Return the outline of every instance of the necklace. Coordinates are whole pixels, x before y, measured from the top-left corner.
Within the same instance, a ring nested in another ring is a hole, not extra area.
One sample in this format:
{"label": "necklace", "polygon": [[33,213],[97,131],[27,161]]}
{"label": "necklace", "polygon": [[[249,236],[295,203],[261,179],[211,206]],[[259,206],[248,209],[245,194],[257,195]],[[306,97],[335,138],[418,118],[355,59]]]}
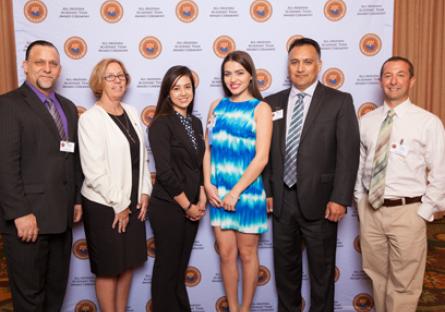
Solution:
{"label": "necklace", "polygon": [[120,124],[125,131],[128,137],[133,143],[134,144],[136,144],[136,140],[134,138],[131,134],[130,129],[130,122],[128,117],[125,111],[124,111],[123,115],[125,124],[120,120],[120,116],[116,116],[111,114],[109,115]]}

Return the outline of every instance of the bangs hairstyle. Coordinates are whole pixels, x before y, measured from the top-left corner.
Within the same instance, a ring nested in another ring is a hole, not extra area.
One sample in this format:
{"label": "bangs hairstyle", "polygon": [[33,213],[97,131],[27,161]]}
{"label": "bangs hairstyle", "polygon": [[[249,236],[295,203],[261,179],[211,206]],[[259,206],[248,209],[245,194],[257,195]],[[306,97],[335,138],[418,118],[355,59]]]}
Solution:
{"label": "bangs hairstyle", "polygon": [[195,83],[192,72],[187,66],[177,65],[170,68],[165,74],[162,81],[158,99],[156,108],[154,116],[163,115],[169,115],[174,112],[173,105],[171,100],[169,94],[171,90],[176,84],[179,79],[184,76],[189,77],[191,81],[193,94],[193,98],[191,102],[187,108],[187,113],[192,115],[194,105],[195,93]]}
{"label": "bangs hairstyle", "polygon": [[264,100],[258,87],[257,80],[256,71],[254,63],[250,55],[243,51],[233,51],[226,56],[223,61],[221,65],[221,79],[223,87],[224,93],[227,97],[233,96],[232,94],[226,85],[224,81],[224,67],[227,62],[232,61],[240,64],[252,77],[251,81],[249,83],[248,90],[252,96],[260,100]]}
{"label": "bangs hairstyle", "polygon": [[121,68],[123,72],[126,76],[126,86],[128,86],[130,82],[130,77],[124,65],[120,60],[112,58],[101,59],[101,61],[95,65],[89,79],[89,86],[98,100],[102,95],[105,82],[104,78],[107,67],[112,63],[117,63]]}

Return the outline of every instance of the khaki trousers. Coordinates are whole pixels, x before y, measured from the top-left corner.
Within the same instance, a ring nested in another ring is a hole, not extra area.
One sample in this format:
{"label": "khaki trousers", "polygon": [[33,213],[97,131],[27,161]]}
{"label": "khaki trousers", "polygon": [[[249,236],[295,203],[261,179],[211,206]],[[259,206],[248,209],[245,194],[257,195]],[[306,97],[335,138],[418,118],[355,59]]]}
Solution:
{"label": "khaki trousers", "polygon": [[374,302],[376,312],[415,312],[422,290],[426,259],[427,248],[426,233],[426,223],[417,213],[420,203],[390,207],[384,206],[377,210],[371,207],[368,201],[368,197],[364,196],[358,204],[358,209],[360,221],[360,238],[363,262],[363,269],[372,281]]}

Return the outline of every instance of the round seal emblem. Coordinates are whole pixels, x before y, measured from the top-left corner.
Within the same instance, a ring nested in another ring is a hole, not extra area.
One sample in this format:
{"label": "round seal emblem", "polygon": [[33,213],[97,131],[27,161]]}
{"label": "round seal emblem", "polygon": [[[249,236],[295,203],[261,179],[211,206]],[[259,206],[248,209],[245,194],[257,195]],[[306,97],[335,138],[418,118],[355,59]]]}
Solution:
{"label": "round seal emblem", "polygon": [[197,18],[199,11],[199,9],[197,5],[194,1],[188,0],[182,0],[177,4],[176,9],[176,15],[179,20],[185,23],[189,23],[193,21]]}
{"label": "round seal emblem", "polygon": [[290,45],[296,40],[299,39],[303,38],[305,36],[298,34],[296,34],[288,38],[287,42],[286,43],[286,50],[288,53]]}
{"label": "round seal emblem", "polygon": [[379,36],[373,33],[369,33],[367,34],[366,34],[361,38],[359,46],[362,53],[367,56],[373,56],[379,53],[381,49],[382,45],[382,42]]}
{"label": "round seal emblem", "polygon": [[214,43],[213,44],[213,48],[214,52],[218,57],[223,58],[228,54],[236,49],[236,45],[234,40],[230,37],[225,35],[222,35],[215,39]]}
{"label": "round seal emblem", "polygon": [[360,293],[353,298],[353,306],[356,312],[369,312],[373,309],[374,305],[373,298],[368,294],[364,293]]}
{"label": "round seal emblem", "polygon": [[185,283],[187,287],[193,287],[197,285],[201,282],[201,273],[198,268],[192,266],[188,266],[187,270],[186,268],[185,279]]}
{"label": "round seal emblem", "polygon": [[152,124],[151,123],[153,120],[156,108],[156,106],[154,105],[150,105],[146,107],[145,107],[142,112],[141,115],[141,119],[143,123],[146,127],[148,127]]}
{"label": "round seal emblem", "polygon": [[147,248],[147,255],[150,257],[154,258],[155,256],[155,244],[154,237],[150,237],[146,242]]}
{"label": "round seal emblem", "polygon": [[74,311],[77,312],[96,312],[97,310],[95,303],[90,300],[80,300],[76,305]]}
{"label": "round seal emblem", "polygon": [[357,235],[353,242],[354,249],[359,253],[361,254],[360,236],[361,235]]}
{"label": "round seal emblem", "polygon": [[370,102],[366,102],[362,104],[361,104],[358,110],[357,114],[359,118],[360,118],[371,111],[375,110],[377,107],[378,106],[374,103]]}
{"label": "round seal emblem", "polygon": [[344,76],[343,72],[338,68],[328,68],[324,73],[322,77],[322,80],[324,84],[330,87],[335,89],[339,89],[343,84],[345,79]]}
{"label": "round seal emblem", "polygon": [[340,20],[345,16],[346,12],[346,4],[341,0],[331,0],[327,1],[324,7],[324,13],[325,17],[331,21],[335,22]]}
{"label": "round seal emblem", "polygon": [[107,22],[110,23],[116,23],[120,21],[123,16],[123,8],[121,4],[118,1],[114,0],[108,0],[103,3],[100,10],[101,17]]}
{"label": "round seal emblem", "polygon": [[259,268],[257,281],[257,285],[259,286],[263,286],[267,284],[270,281],[271,275],[270,271],[266,266],[260,265]]}
{"label": "round seal emblem", "polygon": [[84,260],[88,259],[89,255],[88,254],[88,250],[87,243],[85,239],[80,239],[73,243],[72,251],[75,257],[79,259]]}
{"label": "round seal emblem", "polygon": [[82,106],[76,106],[77,110],[78,117],[80,117],[80,115],[82,115],[86,110],[86,108]]}
{"label": "round seal emblem", "polygon": [[257,69],[256,72],[256,77],[258,86],[260,91],[264,91],[268,89],[271,85],[272,81],[272,77],[270,73],[265,69]]}
{"label": "round seal emblem", "polygon": [[140,42],[139,46],[139,50],[143,57],[147,58],[148,59],[153,59],[159,56],[162,50],[162,46],[161,43],[156,37],[152,36],[148,36],[144,38]]}
{"label": "round seal emblem", "polygon": [[72,59],[77,60],[82,58],[86,55],[87,51],[87,46],[86,42],[80,37],[75,36],[68,38],[65,42],[64,46],[64,50],[67,56]]}
{"label": "round seal emblem", "polygon": [[250,7],[250,14],[253,19],[258,22],[265,22],[271,17],[272,13],[272,6],[268,1],[264,0],[257,0],[253,1]]}
{"label": "round seal emblem", "polygon": [[25,3],[24,8],[24,14],[27,20],[33,23],[39,23],[45,20],[47,16],[48,11],[46,6],[43,1],[39,0],[30,0]]}
{"label": "round seal emblem", "polygon": [[225,296],[218,298],[215,305],[216,312],[229,312],[229,307],[228,302],[226,296]]}

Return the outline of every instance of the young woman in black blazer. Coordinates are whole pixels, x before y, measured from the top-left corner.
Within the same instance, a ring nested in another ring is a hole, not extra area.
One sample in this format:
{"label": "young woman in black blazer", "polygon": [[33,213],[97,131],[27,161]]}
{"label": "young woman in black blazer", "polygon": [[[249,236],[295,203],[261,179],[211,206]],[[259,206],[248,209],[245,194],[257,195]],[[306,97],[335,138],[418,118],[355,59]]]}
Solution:
{"label": "young woman in black blazer", "polygon": [[176,312],[191,311],[185,284],[185,273],[191,253],[199,222],[205,212],[206,198],[203,186],[202,162],[204,153],[204,145],[202,123],[198,118],[192,115],[193,109],[195,88],[192,73],[186,66],[174,66],[168,70],[163,79],[154,119],[148,131],[151,149],[154,156],[156,171],[156,182],[153,189],[148,216],[153,230],[156,249],[156,255],[152,278],[152,303],[154,312]]}

